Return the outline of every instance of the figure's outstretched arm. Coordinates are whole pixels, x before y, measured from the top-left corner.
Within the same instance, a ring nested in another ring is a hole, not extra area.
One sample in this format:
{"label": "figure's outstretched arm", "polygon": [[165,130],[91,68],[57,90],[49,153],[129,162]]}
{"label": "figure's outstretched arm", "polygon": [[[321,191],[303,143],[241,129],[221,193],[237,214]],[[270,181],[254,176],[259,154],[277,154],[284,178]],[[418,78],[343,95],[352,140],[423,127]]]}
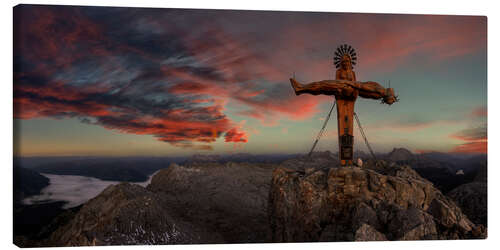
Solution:
{"label": "figure's outstretched arm", "polygon": [[391,88],[385,88],[383,87],[379,84],[375,82],[370,81],[368,82],[364,82],[360,84],[359,92],[359,96],[366,98],[375,99],[383,99],[383,102],[388,104],[390,105],[397,101],[398,101],[396,95],[395,97],[394,90]]}
{"label": "figure's outstretched arm", "polygon": [[397,101],[397,97],[394,94],[394,90],[391,88],[384,88],[379,84],[375,82],[362,82],[342,80],[326,80],[305,84],[301,84],[293,78],[290,79],[291,84],[295,91],[296,95],[298,95],[306,93],[314,95],[318,95],[322,94],[327,95],[337,95],[341,94],[342,90],[347,87],[351,87],[359,90],[359,95],[366,98],[375,99],[383,99],[383,103],[392,104]]}

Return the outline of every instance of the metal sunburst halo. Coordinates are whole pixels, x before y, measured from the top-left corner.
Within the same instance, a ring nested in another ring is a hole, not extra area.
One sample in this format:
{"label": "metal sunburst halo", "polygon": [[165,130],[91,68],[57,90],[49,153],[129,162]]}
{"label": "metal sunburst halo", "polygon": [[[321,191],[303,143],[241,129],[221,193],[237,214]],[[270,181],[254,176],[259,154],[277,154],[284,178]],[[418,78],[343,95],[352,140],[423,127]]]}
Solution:
{"label": "metal sunburst halo", "polygon": [[350,57],[352,66],[353,65],[356,65],[357,57],[357,55],[355,49],[351,46],[347,44],[343,44],[343,45],[338,46],[334,53],[335,54],[334,59],[334,64],[338,69],[341,65],[341,60],[344,55],[348,55]]}

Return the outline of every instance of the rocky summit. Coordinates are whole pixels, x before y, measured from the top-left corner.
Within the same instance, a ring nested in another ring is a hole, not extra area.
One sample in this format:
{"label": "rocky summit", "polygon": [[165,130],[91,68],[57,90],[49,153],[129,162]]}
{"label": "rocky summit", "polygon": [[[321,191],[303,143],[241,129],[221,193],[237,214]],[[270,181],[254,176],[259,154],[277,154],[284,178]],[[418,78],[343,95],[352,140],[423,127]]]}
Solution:
{"label": "rocky summit", "polygon": [[279,164],[249,163],[189,162],[183,165],[173,164],[157,173],[146,188],[134,184],[124,183],[110,186],[97,196],[84,204],[56,227],[48,238],[36,246],[44,246],[124,245],[131,244],[168,244],[295,242],[448,239],[486,238],[486,228],[470,221],[457,205],[411,168],[383,161],[366,161],[362,168],[338,167],[338,157],[330,152],[314,153],[312,158],[302,157],[287,160]]}
{"label": "rocky summit", "polygon": [[269,196],[268,214],[273,242],[359,241],[396,240],[426,240],[486,238],[486,231],[483,226],[472,223],[452,201],[444,195],[428,181],[422,178],[408,166],[389,165],[381,162],[374,164],[367,164],[365,168],[335,168],[311,169],[304,172],[281,167],[274,170]]}

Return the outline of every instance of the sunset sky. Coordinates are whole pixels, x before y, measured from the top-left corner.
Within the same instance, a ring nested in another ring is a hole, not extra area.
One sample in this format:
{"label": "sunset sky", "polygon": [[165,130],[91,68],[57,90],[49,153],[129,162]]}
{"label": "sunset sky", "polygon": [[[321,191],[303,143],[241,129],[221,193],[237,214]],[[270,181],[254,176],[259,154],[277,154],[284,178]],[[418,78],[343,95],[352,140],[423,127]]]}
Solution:
{"label": "sunset sky", "polygon": [[[19,5],[14,10],[14,154],[24,156],[113,155],[172,155],[242,153],[306,153],[310,148],[334,99],[330,96],[295,95],[288,80],[295,73],[297,80],[303,83],[334,78],[333,53],[338,45],[346,43],[355,47],[359,60],[354,69],[359,81],[376,81],[388,88],[388,80],[401,100],[390,107],[378,101],[358,98],[355,108],[374,150],[385,153],[396,147],[405,147],[417,153],[431,151],[469,153],[487,153],[487,34],[486,17],[470,16],[397,15],[288,12],[158,9]],[[317,150],[338,151],[335,113]],[[355,150],[367,150],[355,125]]]}

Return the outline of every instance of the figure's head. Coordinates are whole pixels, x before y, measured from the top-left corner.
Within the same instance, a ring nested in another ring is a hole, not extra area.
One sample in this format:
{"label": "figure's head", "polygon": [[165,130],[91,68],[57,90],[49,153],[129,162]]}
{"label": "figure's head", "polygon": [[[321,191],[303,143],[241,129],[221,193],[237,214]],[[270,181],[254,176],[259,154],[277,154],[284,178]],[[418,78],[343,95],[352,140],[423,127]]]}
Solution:
{"label": "figure's head", "polygon": [[382,103],[385,103],[391,105],[396,102],[399,101],[398,96],[395,95],[394,90],[393,88],[387,88],[386,91],[385,95],[382,101]]}
{"label": "figure's head", "polygon": [[336,68],[340,68],[344,70],[351,70],[353,69],[353,65],[356,65],[357,55],[355,49],[350,46],[350,45],[345,44],[338,46],[334,54],[334,64]]}
{"label": "figure's head", "polygon": [[351,70],[352,68],[351,57],[349,55],[345,54],[344,54],[341,59],[341,68],[345,70]]}

